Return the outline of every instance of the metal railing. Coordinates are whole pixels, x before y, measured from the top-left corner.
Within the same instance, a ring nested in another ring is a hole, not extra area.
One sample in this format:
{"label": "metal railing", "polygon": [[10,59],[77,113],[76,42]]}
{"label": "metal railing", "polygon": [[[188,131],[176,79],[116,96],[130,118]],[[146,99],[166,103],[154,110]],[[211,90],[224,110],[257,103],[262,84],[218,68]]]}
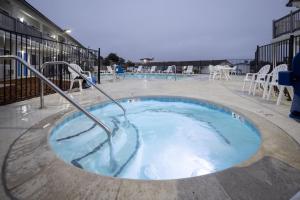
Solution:
{"label": "metal railing", "polygon": [[[41,72],[40,68],[42,63],[50,61],[63,61],[76,63],[82,67],[84,71],[88,71],[92,69],[97,71],[101,64],[99,51],[74,45],[28,35],[4,29],[0,27],[0,55],[14,55],[23,59],[40,72]],[[1,60],[0,65],[0,105],[4,105],[40,96],[40,83],[39,79],[17,60]],[[70,85],[70,73],[66,70],[59,70],[57,66],[44,70],[44,75],[64,91],[68,89]],[[47,86],[44,95],[53,93],[53,90]]]}
{"label": "metal railing", "polygon": [[290,70],[293,58],[296,54],[300,52],[300,36],[295,36],[291,35],[288,39],[261,46],[257,46],[257,49],[255,54],[255,58],[256,66],[254,72],[256,72],[263,66],[267,64],[269,64],[274,67],[281,64],[288,64]]}
{"label": "metal railing", "polygon": [[300,30],[300,9],[293,12],[293,11],[289,14],[277,20],[273,21],[273,38],[276,38],[285,34],[292,33],[298,30]]}
{"label": "metal railing", "polygon": [[[114,103],[120,108],[122,109],[125,119],[126,117],[126,109],[120,104],[105,92],[101,89],[84,75],[80,72],[78,71],[71,65],[67,62],[63,61],[54,61],[50,62],[46,62],[42,64],[41,69],[42,74],[43,72],[43,71],[46,66],[53,65],[66,65],[74,71],[81,77],[90,84]],[[41,84],[41,97],[40,95],[41,103],[41,108],[45,107],[44,106],[44,92],[43,81]]]}
{"label": "metal railing", "polygon": [[46,83],[55,91],[63,97],[68,101],[75,107],[82,112],[95,123],[99,126],[104,129],[107,135],[109,140],[109,145],[111,149],[111,142],[112,132],[109,127],[107,127],[104,123],[99,120],[93,115],[86,110],[86,109],[81,106],[70,97],[67,95],[59,88],[42,74],[28,63],[24,60],[14,55],[2,55],[4,56],[0,56],[0,59],[14,59],[18,61],[28,68],[31,72],[32,72],[42,81]]}
{"label": "metal railing", "polygon": [[36,27],[27,25],[28,24],[23,23],[12,17],[4,14],[2,13],[0,13],[0,27],[4,29],[6,29],[10,31],[13,31],[37,37],[42,37],[42,32],[39,31]]}

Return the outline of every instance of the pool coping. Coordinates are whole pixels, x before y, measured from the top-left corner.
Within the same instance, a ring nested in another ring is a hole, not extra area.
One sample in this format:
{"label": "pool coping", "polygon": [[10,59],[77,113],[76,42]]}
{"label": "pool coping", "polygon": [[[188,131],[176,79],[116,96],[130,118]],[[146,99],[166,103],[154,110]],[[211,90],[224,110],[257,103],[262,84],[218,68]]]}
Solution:
{"label": "pool coping", "polygon": [[[93,174],[77,168],[61,160],[52,149],[49,143],[49,137],[54,127],[67,117],[79,111],[73,109],[55,114],[43,120],[35,125],[15,140],[7,154],[5,161],[3,177],[4,183],[7,193],[13,197],[16,196],[12,194],[18,194],[15,190],[18,186],[10,188],[8,187],[6,174],[12,174],[11,172],[7,173],[7,161],[10,160],[9,155],[19,139],[28,134],[34,130],[38,130],[38,135],[46,135],[46,142],[42,139],[46,149],[51,154],[52,163],[57,163],[62,168],[66,168],[76,175],[86,177],[95,176],[92,178],[103,179],[114,182],[131,183],[142,183],[165,184],[184,181],[191,181],[197,179],[205,179],[208,177],[214,176],[221,174],[240,168],[248,167],[255,164],[266,157],[271,157],[283,161],[294,168],[300,170],[300,159],[294,157],[287,159],[283,156],[286,156],[286,152],[282,153],[274,151],[275,147],[270,149],[265,143],[274,138],[270,138],[270,134],[274,136],[275,135],[271,133],[266,134],[266,131],[270,132],[266,126],[277,131],[276,135],[278,138],[278,134],[286,140],[295,148],[294,151],[299,153],[299,144],[294,141],[288,134],[274,124],[250,112],[237,107],[228,106],[215,102],[203,99],[185,96],[177,96],[167,95],[166,97],[195,99],[197,101],[206,102],[224,108],[224,107],[238,114],[251,122],[260,132],[262,141],[259,150],[248,160],[240,164],[227,169],[210,174],[196,177],[171,180],[138,180],[114,178],[96,174]],[[129,99],[145,97],[164,97],[163,95],[148,95],[144,96],[129,97]],[[45,128],[41,128],[48,124],[50,120],[52,125]],[[93,102],[84,107],[91,107],[95,104]],[[97,103],[103,104],[110,101],[102,101]],[[282,151],[292,151],[288,148]],[[33,177],[27,177],[29,182]],[[125,97],[117,100],[128,99]],[[46,166],[44,166],[46,169],[40,171],[48,170]],[[26,180],[21,186],[27,182]]]}

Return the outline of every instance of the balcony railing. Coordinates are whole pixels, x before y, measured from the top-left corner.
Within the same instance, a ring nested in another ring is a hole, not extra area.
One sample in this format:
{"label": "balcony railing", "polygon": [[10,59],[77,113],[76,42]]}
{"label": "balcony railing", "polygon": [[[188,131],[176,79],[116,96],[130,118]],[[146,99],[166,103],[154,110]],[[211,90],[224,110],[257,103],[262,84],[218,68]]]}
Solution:
{"label": "balcony railing", "polygon": [[42,33],[34,27],[21,22],[12,17],[9,16],[2,13],[0,13],[0,28],[10,31],[11,31],[28,35],[37,37],[41,37],[42,35]]}
{"label": "balcony railing", "polygon": [[292,12],[288,15],[281,18],[277,20],[273,21],[273,38],[277,38],[278,37],[286,34],[293,33],[298,30],[300,30],[300,8],[298,11]]}

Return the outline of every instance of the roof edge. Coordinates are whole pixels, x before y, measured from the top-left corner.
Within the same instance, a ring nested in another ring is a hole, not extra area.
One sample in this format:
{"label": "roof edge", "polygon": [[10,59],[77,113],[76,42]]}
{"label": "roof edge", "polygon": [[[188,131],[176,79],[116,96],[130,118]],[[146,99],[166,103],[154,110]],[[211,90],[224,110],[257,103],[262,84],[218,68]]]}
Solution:
{"label": "roof edge", "polygon": [[[64,30],[60,27],[47,17],[38,10],[35,8],[29,3],[25,0],[18,0],[19,2],[28,8],[32,10],[38,15],[42,18],[47,22],[54,26],[55,27],[62,32],[64,32]],[[85,46],[83,45],[76,39],[70,35],[67,36],[70,38],[80,45],[81,47],[85,48]]]}

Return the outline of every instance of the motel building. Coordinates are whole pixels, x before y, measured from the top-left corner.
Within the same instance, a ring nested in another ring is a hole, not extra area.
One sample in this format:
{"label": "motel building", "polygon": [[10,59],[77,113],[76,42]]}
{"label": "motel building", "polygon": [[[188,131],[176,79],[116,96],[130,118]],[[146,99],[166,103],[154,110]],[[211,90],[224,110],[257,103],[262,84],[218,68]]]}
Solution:
{"label": "motel building", "polygon": [[[75,62],[85,69],[89,69],[97,64],[97,51],[85,47],[77,40],[71,36],[71,29],[68,27],[61,28],[48,18],[24,0],[0,0],[0,55],[15,55],[24,59],[38,70],[41,64],[48,61],[59,61]],[[2,105],[30,98],[38,95],[39,91],[39,84],[34,74],[31,74],[29,70],[18,62],[14,61],[8,61],[0,60],[0,105]],[[54,68],[46,68],[44,74],[59,82],[61,87],[68,88],[63,84],[68,84],[68,75],[64,70],[60,70],[57,66]]]}
{"label": "motel building", "polygon": [[[294,10],[281,18],[273,21],[273,32],[268,44],[258,46],[254,43],[242,48],[257,48],[248,59],[234,58],[239,54],[231,53],[232,58],[193,60],[177,60],[172,51],[166,56],[176,60],[162,61],[159,55],[146,55],[135,63],[128,61],[125,65],[131,65],[131,72],[121,69],[124,59],[112,54],[103,59],[100,55],[100,49],[94,50],[83,45],[71,35],[71,27],[60,27],[24,0],[0,0],[0,161],[1,167],[0,200],[12,199],[65,200],[81,199],[154,200],[187,200],[191,199],[224,200],[300,200],[300,110],[299,83],[297,71],[289,72],[292,60],[300,50],[300,8],[300,0],[286,2]],[[290,83],[287,87],[278,77],[280,73],[289,75]],[[103,1],[80,1],[93,4],[91,8],[99,8]],[[107,66],[101,70],[101,59],[117,69]],[[178,8],[171,11],[177,13],[183,10],[181,1]],[[5,55],[13,55],[13,59],[4,59]],[[141,15],[133,19],[144,21]],[[187,9],[196,6],[186,3]],[[128,8],[134,2],[126,1]],[[257,28],[254,20],[250,27]],[[233,7],[222,7],[225,11]],[[98,23],[99,32],[103,25]],[[220,13],[213,13],[221,19]],[[113,4],[123,9],[123,5]],[[260,16],[266,15],[263,9]],[[187,16],[196,19],[194,14]],[[215,42],[216,47],[223,44]],[[142,3],[140,10],[146,7]],[[218,57],[215,53],[210,58]],[[170,4],[165,4],[167,10]]]}
{"label": "motel building", "polygon": [[254,69],[256,71],[261,67],[266,64],[271,64],[271,66],[276,66],[280,64],[286,63],[291,66],[292,59],[300,50],[300,8],[300,0],[289,0],[286,5],[287,7],[291,7],[292,11],[286,15],[278,19],[274,19],[272,23],[272,34],[271,43],[257,47],[256,55],[256,59],[258,68]]}

